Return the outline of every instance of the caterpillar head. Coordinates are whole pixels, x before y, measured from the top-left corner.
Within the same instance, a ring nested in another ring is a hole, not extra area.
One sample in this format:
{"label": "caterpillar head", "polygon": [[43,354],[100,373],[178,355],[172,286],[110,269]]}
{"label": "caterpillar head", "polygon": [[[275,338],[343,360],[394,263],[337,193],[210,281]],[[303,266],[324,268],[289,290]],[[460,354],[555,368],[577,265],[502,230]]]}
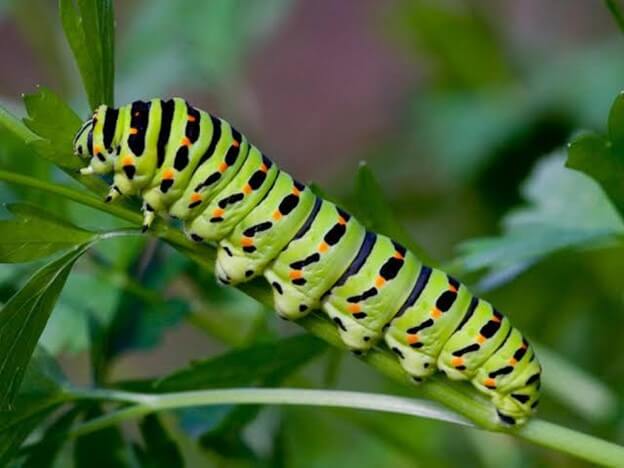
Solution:
{"label": "caterpillar head", "polygon": [[85,121],[76,134],[73,141],[73,148],[74,154],[81,158],[86,159],[91,157],[93,145],[93,136],[94,118],[91,118]]}
{"label": "caterpillar head", "polygon": [[90,159],[89,166],[81,171],[84,174],[96,173],[103,174],[111,172],[115,153],[114,147],[107,147],[103,142],[103,125],[107,107],[102,104],[96,111],[91,118],[85,121],[76,134],[73,141],[73,148],[74,154],[81,158],[86,160]]}

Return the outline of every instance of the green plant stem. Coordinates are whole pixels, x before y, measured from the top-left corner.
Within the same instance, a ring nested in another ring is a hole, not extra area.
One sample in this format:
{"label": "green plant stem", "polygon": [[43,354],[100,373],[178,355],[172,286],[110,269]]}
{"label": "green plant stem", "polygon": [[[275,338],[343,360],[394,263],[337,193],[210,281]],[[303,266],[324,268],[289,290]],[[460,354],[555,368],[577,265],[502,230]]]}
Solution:
{"label": "green plant stem", "polygon": [[[78,389],[70,392],[71,397],[78,399],[130,402],[132,406],[126,407],[82,424],[71,431],[69,436],[76,437],[128,420],[140,418],[153,412],[196,406],[235,404],[253,404],[298,405],[372,410],[437,419],[461,425],[472,426],[468,421],[425,400],[357,392],[328,390],[247,388],[225,389],[182,392],[159,395],[134,393],[103,389]],[[624,448],[591,436],[540,420],[534,420],[514,433],[527,440],[538,441],[542,445],[566,452],[585,460],[610,466],[615,466],[624,463]]]}
{"label": "green plant stem", "polygon": [[[420,396],[440,403],[473,422],[482,429],[512,434],[519,438],[573,455],[595,463],[612,464],[624,464],[624,448],[614,444],[568,429],[533,418],[521,428],[506,428],[498,423],[493,406],[486,398],[464,382],[453,382],[437,374],[418,387],[412,386],[414,392]],[[137,225],[141,224],[142,220],[141,216],[129,209],[116,205],[107,204],[92,196],[73,189],[33,178],[0,170],[0,180],[41,190],[60,196],[113,215]],[[189,242],[181,232],[160,222],[150,231],[199,263],[212,272],[215,255],[214,247]],[[409,380],[397,360],[388,350],[378,348],[359,358],[393,380],[407,384]],[[308,331],[335,346],[346,349],[334,326],[318,311],[298,321]],[[264,281],[257,280],[241,285],[240,289],[268,307],[272,307],[272,291]]]}

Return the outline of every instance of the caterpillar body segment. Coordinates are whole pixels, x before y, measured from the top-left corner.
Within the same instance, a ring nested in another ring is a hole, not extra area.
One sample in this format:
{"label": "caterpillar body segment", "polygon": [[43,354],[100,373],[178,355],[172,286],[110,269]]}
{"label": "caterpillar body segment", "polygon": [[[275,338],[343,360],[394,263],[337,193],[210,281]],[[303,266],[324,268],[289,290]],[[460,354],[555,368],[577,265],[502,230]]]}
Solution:
{"label": "caterpillar body segment", "polygon": [[368,231],[356,219],[337,206],[316,196],[311,190],[280,169],[229,123],[198,109],[180,99],[137,101],[117,109],[101,106],[76,134],[73,152],[91,161],[82,174],[114,174],[108,201],[125,194],[142,196],[146,229],[158,213],[180,219],[188,236],[194,241],[215,243],[218,250],[215,271],[219,282],[232,285],[263,275],[272,287],[276,312],[285,319],[297,319],[320,307],[331,318],[346,345],[356,353],[365,352],[383,339],[414,382],[420,382],[439,370],[454,380],[468,380],[480,391],[490,396],[500,419],[507,424],[523,424],[538,404],[541,368],[529,343],[492,305],[473,296],[465,286],[443,272],[423,265],[413,254],[388,237]]}

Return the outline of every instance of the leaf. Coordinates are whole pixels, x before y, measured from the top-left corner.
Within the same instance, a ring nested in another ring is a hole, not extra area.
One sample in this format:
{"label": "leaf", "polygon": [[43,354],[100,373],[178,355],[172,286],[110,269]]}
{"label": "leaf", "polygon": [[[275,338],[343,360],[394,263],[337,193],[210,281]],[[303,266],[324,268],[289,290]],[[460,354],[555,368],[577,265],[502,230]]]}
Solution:
{"label": "leaf", "polygon": [[27,369],[19,392],[16,398],[13,410],[9,412],[0,412],[0,466],[5,466],[9,459],[11,459],[31,431],[36,427],[63,402],[63,388],[66,382],[55,361],[41,348],[37,348]]}
{"label": "leaf", "polygon": [[184,461],[179,449],[174,441],[170,436],[157,415],[153,414],[147,416],[139,423],[139,427],[144,443],[144,450],[138,455],[141,461],[141,465],[150,468],[171,468],[184,467]]}
{"label": "leaf", "polygon": [[47,428],[39,441],[34,445],[29,447],[28,454],[21,468],[50,468],[54,466],[58,453],[66,442],[65,438],[59,436],[59,434],[64,434],[68,432],[75,420],[79,415],[83,408],[73,408],[62,415]]}
{"label": "leaf", "polygon": [[583,172],[595,179],[601,185],[620,213],[624,215],[624,164],[624,91],[616,97],[611,108],[608,120],[608,133],[606,137],[592,132],[584,132],[573,139],[568,148],[568,154],[567,167]]}
{"label": "leaf", "polygon": [[[597,184],[586,176],[564,168],[564,155],[557,153],[539,163],[521,190],[529,205],[507,213],[503,221],[503,232],[501,236],[469,240],[459,246],[460,255],[453,264],[468,272],[488,267],[499,275],[498,279],[506,281],[543,257],[563,248],[591,246],[624,232],[624,224],[611,203]],[[508,276],[503,272],[514,272]]]}
{"label": "leaf", "polygon": [[[87,466],[91,468],[118,468],[135,466],[131,463],[132,457],[131,448],[124,439],[120,429],[116,426],[109,426],[99,430],[83,435],[77,438],[74,445],[74,458],[75,466],[80,467]],[[93,407],[87,414],[87,420],[94,419],[100,417],[105,413],[98,407]]]}
{"label": "leaf", "polygon": [[45,326],[74,263],[88,249],[88,244],[83,244],[58,259],[51,262],[39,269],[17,293],[11,297],[0,311],[0,410],[10,409],[12,403],[23,378],[25,370],[41,334]]}
{"label": "leaf", "polygon": [[388,236],[403,244],[410,250],[420,258],[431,264],[431,261],[422,247],[415,242],[409,233],[398,220],[392,211],[390,203],[387,200],[379,183],[371,170],[365,162],[362,162],[357,170],[355,181],[355,194],[356,202],[354,205],[358,215],[367,228],[371,230]]}
{"label": "leaf", "polygon": [[620,30],[624,33],[624,15],[623,15],[620,7],[615,0],[605,0],[606,5],[613,17]]}
{"label": "leaf", "polygon": [[114,81],[114,17],[112,0],[60,0],[59,6],[62,26],[78,67],[91,108],[95,109],[99,104],[113,105]]}
{"label": "leaf", "polygon": [[222,355],[193,363],[189,368],[178,371],[164,378],[155,384],[156,392],[165,392],[212,388],[220,388],[249,385],[267,378],[290,374],[295,369],[316,356],[325,349],[325,343],[317,338],[309,335],[301,335],[283,339],[278,341],[255,344],[245,348],[234,350]]}
{"label": "leaf", "polygon": [[43,157],[64,168],[76,169],[82,166],[81,160],[72,153],[72,143],[75,133],[81,125],[81,120],[65,102],[49,89],[41,87],[36,93],[24,95],[23,99],[28,115],[23,120],[26,126],[43,139],[30,142],[29,146]]}
{"label": "leaf", "polygon": [[96,234],[79,228],[38,208],[31,205],[16,203],[6,207],[16,218],[8,220],[0,220],[0,263],[15,263],[26,262],[47,257],[53,254],[85,243],[94,239]]}

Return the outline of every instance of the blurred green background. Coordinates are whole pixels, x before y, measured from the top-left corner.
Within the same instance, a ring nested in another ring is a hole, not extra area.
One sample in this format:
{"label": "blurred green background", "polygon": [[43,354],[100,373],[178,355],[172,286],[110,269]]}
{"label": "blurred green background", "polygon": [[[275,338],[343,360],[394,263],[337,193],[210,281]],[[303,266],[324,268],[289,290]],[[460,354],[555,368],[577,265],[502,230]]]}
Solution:
{"label": "blurred green background", "polygon": [[[357,212],[354,177],[360,160],[366,160],[383,187],[390,209],[429,255],[502,309],[543,351],[546,381],[540,416],[624,444],[624,347],[623,220],[598,185],[586,176],[565,168],[565,145],[581,127],[604,132],[610,103],[624,86],[624,39],[603,3],[582,1],[528,1],[222,0],[203,1],[127,0],[116,2],[116,103],[157,96],[180,96],[231,121],[283,167],[307,182],[315,181],[330,196]],[[216,287],[215,280],[180,255],[149,238],[114,240],[94,249],[73,272],[42,338],[42,345],[61,360],[65,372],[78,384],[163,376],[195,359],[300,332],[296,325],[279,322],[261,306],[238,291]],[[455,467],[584,466],[581,462],[498,435],[413,418],[342,410],[269,407],[237,419],[236,409],[221,407],[183,411],[161,417],[188,466],[244,466],[325,467],[401,466]],[[85,118],[89,108],[59,24],[56,2],[44,0],[0,0],[0,103],[21,114],[20,95],[43,83],[68,99]],[[408,393],[349,356],[329,349],[302,369],[280,380],[288,385]],[[99,228],[119,225],[113,218],[34,192],[0,184],[0,200],[27,200],[65,214],[79,225]],[[64,183],[67,178],[0,130],[0,166]],[[29,265],[0,265],[0,301],[6,300],[33,270]],[[62,451],[56,466],[67,466],[72,456]],[[132,428],[124,428],[128,441],[141,438]],[[90,362],[94,346],[100,347],[100,362]]]}

